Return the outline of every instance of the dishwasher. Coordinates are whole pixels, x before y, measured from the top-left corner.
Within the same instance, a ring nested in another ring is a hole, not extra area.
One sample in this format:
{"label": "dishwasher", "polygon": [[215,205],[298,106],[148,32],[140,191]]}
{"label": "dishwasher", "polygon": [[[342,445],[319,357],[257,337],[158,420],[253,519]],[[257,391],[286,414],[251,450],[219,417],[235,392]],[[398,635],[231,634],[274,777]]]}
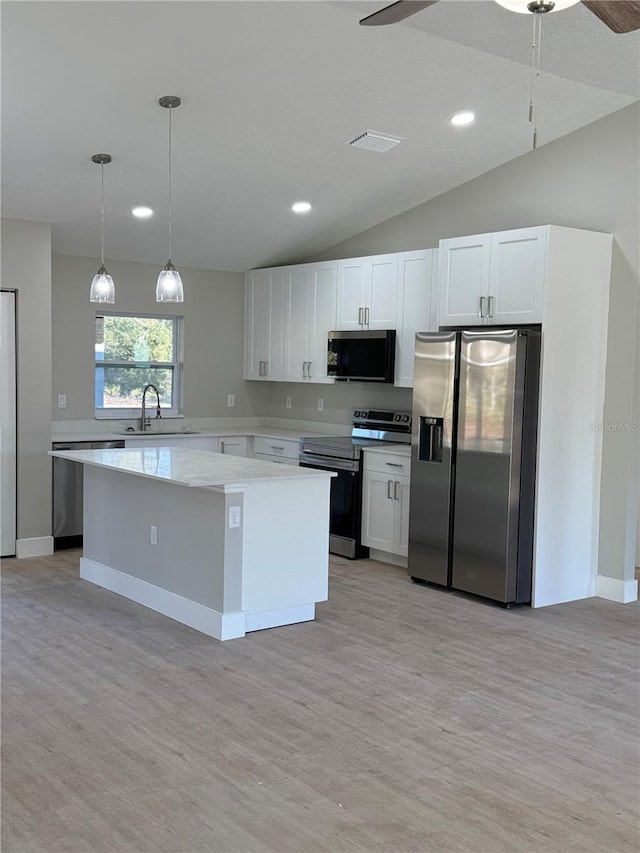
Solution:
{"label": "dishwasher", "polygon": [[[53,524],[54,550],[71,547],[79,547],[82,543],[83,521],[83,464],[56,457],[53,457]],[[57,442],[52,445],[52,450],[88,450],[118,448],[125,448],[124,440],[105,441]]]}

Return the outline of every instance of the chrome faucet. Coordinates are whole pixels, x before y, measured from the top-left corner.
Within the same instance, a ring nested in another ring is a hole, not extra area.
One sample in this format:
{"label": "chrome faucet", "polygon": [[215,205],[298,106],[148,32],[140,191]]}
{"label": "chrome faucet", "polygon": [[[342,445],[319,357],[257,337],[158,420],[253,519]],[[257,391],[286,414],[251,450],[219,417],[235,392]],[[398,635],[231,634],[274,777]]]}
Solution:
{"label": "chrome faucet", "polygon": [[146,414],[145,406],[146,404],[146,394],[149,389],[155,392],[157,400],[156,415],[156,419],[161,419],[161,414],[160,399],[159,392],[156,386],[152,384],[147,384],[143,391],[142,397],[141,418],[141,431],[145,431],[150,425],[150,418]]}

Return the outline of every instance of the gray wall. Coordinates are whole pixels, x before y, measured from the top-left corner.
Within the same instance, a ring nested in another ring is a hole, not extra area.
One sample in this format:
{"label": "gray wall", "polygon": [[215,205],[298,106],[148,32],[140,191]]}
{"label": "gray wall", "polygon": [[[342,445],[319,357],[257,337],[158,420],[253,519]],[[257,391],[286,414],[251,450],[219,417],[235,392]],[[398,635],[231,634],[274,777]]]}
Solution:
{"label": "gray wall", "polygon": [[17,540],[51,536],[51,458],[47,455],[50,448],[50,411],[48,403],[51,395],[51,251],[50,228],[48,224],[2,219],[1,248],[1,284],[3,288],[17,291],[17,427]]}
{"label": "gray wall", "polygon": [[[543,224],[553,224],[614,233],[614,240],[608,340],[605,421],[609,424],[638,424],[639,351],[635,346],[640,330],[639,302],[640,166],[640,105],[635,104],[498,168],[447,193],[306,260],[320,260],[437,246],[440,238]],[[621,579],[632,579],[636,547],[640,561],[640,543],[636,538],[640,473],[638,432],[608,431],[604,434],[599,562],[601,574]],[[325,406],[332,407],[331,388],[325,392]],[[276,386],[272,392],[272,408],[281,390]]]}
{"label": "gray wall", "polygon": [[[116,304],[104,307],[115,311],[160,314],[176,314],[184,316],[184,413],[186,417],[232,417],[261,415],[267,406],[268,392],[261,384],[245,382],[243,378],[244,310],[243,274],[181,268],[185,291],[185,303],[164,306],[155,302],[155,285],[159,268],[153,265],[112,261],[107,264],[116,285]],[[53,419],[68,421],[90,420],[94,417],[93,318],[100,307],[89,302],[89,286],[97,268],[98,260],[54,254],[52,261],[52,298],[53,348],[51,406]],[[66,409],[57,409],[57,394],[67,394]],[[235,408],[227,408],[227,394],[235,394]]]}

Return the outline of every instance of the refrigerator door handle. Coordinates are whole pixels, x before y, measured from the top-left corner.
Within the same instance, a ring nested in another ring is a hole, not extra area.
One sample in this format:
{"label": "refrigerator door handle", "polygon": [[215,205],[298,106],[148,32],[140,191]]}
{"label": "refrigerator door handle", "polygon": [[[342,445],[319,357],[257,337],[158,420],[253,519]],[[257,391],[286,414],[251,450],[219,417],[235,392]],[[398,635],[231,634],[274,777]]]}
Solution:
{"label": "refrigerator door handle", "polygon": [[478,313],[479,318],[484,318],[484,304],[486,297],[484,296],[480,296],[479,299],[479,315]]}

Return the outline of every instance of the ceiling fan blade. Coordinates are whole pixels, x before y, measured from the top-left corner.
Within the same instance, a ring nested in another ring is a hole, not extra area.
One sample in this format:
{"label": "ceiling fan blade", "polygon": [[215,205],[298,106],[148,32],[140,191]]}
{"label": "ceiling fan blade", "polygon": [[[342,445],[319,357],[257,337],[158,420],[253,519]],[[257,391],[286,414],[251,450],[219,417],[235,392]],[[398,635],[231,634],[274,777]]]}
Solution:
{"label": "ceiling fan blade", "polygon": [[640,29],[640,3],[633,0],[582,0],[583,4],[594,14],[598,17],[612,30],[617,33],[625,33]]}
{"label": "ceiling fan blade", "polygon": [[432,5],[439,0],[396,0],[398,1],[364,18],[359,21],[360,25],[369,26],[376,26],[396,23],[414,14],[419,11]]}

